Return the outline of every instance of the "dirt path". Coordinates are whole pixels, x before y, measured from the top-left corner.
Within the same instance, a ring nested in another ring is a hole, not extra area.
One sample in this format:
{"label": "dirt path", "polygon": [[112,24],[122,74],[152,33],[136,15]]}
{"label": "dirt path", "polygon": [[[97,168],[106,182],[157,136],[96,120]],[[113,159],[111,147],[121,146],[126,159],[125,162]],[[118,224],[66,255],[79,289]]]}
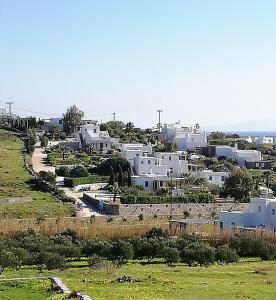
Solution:
{"label": "dirt path", "polygon": [[37,173],[41,171],[47,171],[45,172],[51,171],[49,172],[55,173],[55,168],[49,165],[47,157],[47,155],[44,151],[44,149],[40,147],[36,147],[33,153],[32,157],[33,171]]}

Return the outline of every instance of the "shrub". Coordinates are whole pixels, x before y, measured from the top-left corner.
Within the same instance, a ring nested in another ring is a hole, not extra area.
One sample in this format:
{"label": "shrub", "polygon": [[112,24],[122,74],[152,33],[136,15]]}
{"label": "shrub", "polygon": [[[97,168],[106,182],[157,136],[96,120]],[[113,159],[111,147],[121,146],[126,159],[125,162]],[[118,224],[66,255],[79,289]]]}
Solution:
{"label": "shrub", "polygon": [[190,266],[194,266],[198,265],[203,266],[207,266],[211,264],[214,264],[215,260],[215,249],[209,245],[205,243],[201,243],[195,242],[197,243],[192,243],[188,244],[185,248],[181,250],[180,255],[182,261]]}
{"label": "shrub", "polygon": [[90,268],[94,270],[100,270],[103,266],[103,261],[102,257],[96,254],[95,254],[90,257],[89,257],[87,261]]}
{"label": "shrub", "polygon": [[218,246],[215,252],[215,257],[218,262],[227,264],[230,263],[237,262],[239,261],[239,257],[236,251],[232,249],[230,249],[228,245],[224,245],[222,246]]}
{"label": "shrub", "polygon": [[139,214],[138,217],[139,221],[145,220],[144,219],[144,218],[143,214]]}
{"label": "shrub", "polygon": [[130,242],[122,240],[118,240],[118,241],[113,243],[111,251],[111,258],[119,261],[119,263],[123,263],[126,260],[128,260],[132,258],[134,254],[134,252],[132,244]]}
{"label": "shrub", "polygon": [[70,172],[69,168],[65,166],[61,166],[61,167],[55,169],[55,172],[57,176],[70,177]]}
{"label": "shrub", "polygon": [[170,247],[166,247],[163,249],[162,256],[166,262],[169,266],[172,266],[173,264],[178,262],[180,257],[179,254],[180,254],[178,250],[175,248]]}
{"label": "shrub", "polygon": [[108,182],[109,177],[108,176],[104,176],[92,175],[91,176],[75,178],[64,178],[64,185],[67,187],[73,187],[77,185],[85,184],[98,183]]}
{"label": "shrub", "polygon": [[163,230],[160,228],[153,227],[153,228],[146,232],[144,236],[149,239],[150,238],[167,238],[169,234],[167,230]]}
{"label": "shrub", "polygon": [[89,176],[89,174],[87,170],[87,169],[82,166],[77,166],[73,168],[72,168],[70,172],[70,177],[73,178],[85,177]]}

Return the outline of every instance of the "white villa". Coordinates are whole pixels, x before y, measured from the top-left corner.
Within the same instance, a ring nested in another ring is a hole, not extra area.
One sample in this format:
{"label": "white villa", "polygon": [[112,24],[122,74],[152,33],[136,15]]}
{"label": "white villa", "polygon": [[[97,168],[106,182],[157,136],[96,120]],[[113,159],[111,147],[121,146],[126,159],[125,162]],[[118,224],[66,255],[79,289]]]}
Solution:
{"label": "white villa", "polygon": [[238,150],[237,145],[237,143],[234,147],[228,146],[216,146],[216,156],[219,157],[223,157],[235,160],[238,162],[241,167],[245,165],[245,162],[260,162],[262,159],[261,152],[256,150]]}
{"label": "white villa", "polygon": [[221,211],[219,215],[220,228],[239,227],[255,227],[276,228],[276,198],[266,192],[262,193],[261,197],[255,198],[251,198],[249,206],[247,210],[243,211]]}
{"label": "white villa", "polygon": [[181,150],[185,150],[187,149],[192,150],[198,147],[203,147],[207,145],[207,138],[206,131],[202,130],[201,129],[199,125],[200,124],[197,124],[193,127],[188,127],[184,126],[184,127],[180,125],[180,122],[178,122],[174,124],[164,124],[164,126],[162,129],[162,136],[165,140],[174,142],[178,145],[178,149]]}
{"label": "white villa", "polygon": [[192,174],[197,178],[201,178],[206,179],[208,183],[213,184],[220,186],[223,186],[224,183],[226,178],[229,176],[228,172],[215,172],[212,170],[207,169],[205,170],[197,171]]}
{"label": "white villa", "polygon": [[183,180],[184,179],[180,177],[188,172],[188,162],[185,155],[181,152],[177,153],[172,152],[168,153],[168,152],[157,153],[153,154],[151,145],[135,144],[121,144],[120,147],[122,157],[129,161],[133,171],[132,182],[133,185],[141,185],[148,191],[154,191],[167,186],[168,182],[173,181],[176,186],[180,187]]}
{"label": "white villa", "polygon": [[110,137],[108,131],[101,131],[100,129],[100,125],[96,122],[98,121],[90,120],[82,120],[82,125],[78,127],[76,132],[75,135],[79,142],[82,147],[85,148],[89,145],[92,145],[95,151],[98,152],[105,153],[112,148],[112,145],[118,144],[118,140]]}

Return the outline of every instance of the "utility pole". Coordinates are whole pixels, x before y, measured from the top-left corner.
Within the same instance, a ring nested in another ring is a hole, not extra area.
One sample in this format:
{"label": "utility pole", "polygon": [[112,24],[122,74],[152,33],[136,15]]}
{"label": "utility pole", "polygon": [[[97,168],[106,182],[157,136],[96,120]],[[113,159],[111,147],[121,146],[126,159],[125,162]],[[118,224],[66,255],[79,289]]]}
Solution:
{"label": "utility pole", "polygon": [[157,126],[160,133],[161,131],[161,126],[162,128],[161,121],[161,114],[162,110],[158,109],[160,110],[157,110],[158,114],[158,123]]}
{"label": "utility pole", "polygon": [[117,121],[116,120],[116,113],[114,111],[113,116],[113,122]]}
{"label": "utility pole", "polygon": [[6,101],[6,105],[8,105],[9,115],[8,119],[10,124],[12,123],[12,104],[14,104],[14,102],[10,101]]}

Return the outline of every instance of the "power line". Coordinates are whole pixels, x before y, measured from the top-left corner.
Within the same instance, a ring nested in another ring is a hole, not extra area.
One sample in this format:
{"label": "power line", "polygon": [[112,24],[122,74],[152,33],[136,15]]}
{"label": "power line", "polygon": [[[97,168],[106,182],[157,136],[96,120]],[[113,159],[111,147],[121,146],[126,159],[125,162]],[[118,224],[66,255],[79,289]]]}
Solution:
{"label": "power line", "polygon": [[[48,116],[61,116],[62,114],[61,112],[60,114],[54,113],[49,113],[33,111],[20,108],[16,107],[14,107],[15,110],[31,113],[36,114]],[[108,113],[110,114],[97,114],[89,115],[85,115],[85,117],[93,117],[110,116],[114,114],[112,113]]]}

